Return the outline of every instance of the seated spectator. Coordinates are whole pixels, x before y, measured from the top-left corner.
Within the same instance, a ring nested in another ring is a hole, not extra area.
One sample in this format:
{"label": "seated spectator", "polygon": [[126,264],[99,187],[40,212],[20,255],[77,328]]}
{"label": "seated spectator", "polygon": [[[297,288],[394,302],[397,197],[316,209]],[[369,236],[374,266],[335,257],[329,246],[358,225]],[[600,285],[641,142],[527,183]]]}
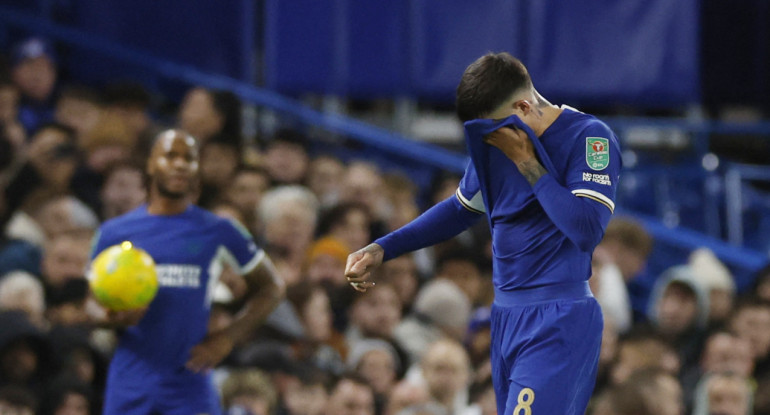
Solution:
{"label": "seated spectator", "polygon": [[38,400],[32,392],[25,388],[16,386],[0,386],[0,414],[7,415],[35,415],[38,404]]}
{"label": "seated spectator", "polygon": [[634,315],[634,321],[645,321],[647,316],[649,299],[657,277],[646,272],[647,261],[653,246],[653,240],[649,233],[636,221],[625,217],[615,217],[610,220],[602,240],[597,248],[601,247],[608,255],[608,259],[618,267],[627,286]]}
{"label": "seated spectator", "polygon": [[601,307],[605,320],[612,320],[615,329],[620,333],[625,333],[631,328],[633,321],[633,313],[628,290],[620,270],[606,250],[600,246],[595,249],[592,258],[592,274],[589,280],[590,287]]}
{"label": "seated spectator", "polygon": [[350,252],[355,251],[367,245],[371,239],[371,218],[367,207],[359,203],[340,203],[326,211],[321,215],[318,226],[318,236],[329,236],[341,241],[347,245]]}
{"label": "seated spectator", "polygon": [[68,280],[85,278],[84,274],[90,261],[91,243],[90,234],[77,232],[67,232],[52,237],[45,247],[40,269],[43,281],[48,291],[60,289]]}
{"label": "seated spectator", "polygon": [[753,289],[752,290],[756,295],[756,296],[765,301],[770,302],[770,264],[757,272],[755,276]]}
{"label": "seated spectator", "polygon": [[0,277],[0,311],[9,310],[14,310],[23,312],[31,323],[43,330],[47,329],[48,323],[45,318],[45,298],[43,286],[39,279],[23,271],[14,271]]}
{"label": "seated spectator", "polygon": [[273,414],[277,405],[277,394],[268,376],[259,370],[255,369],[247,369],[231,372],[227,378],[223,383],[221,389],[223,408],[227,414],[256,415],[269,415]]}
{"label": "seated spectator", "polygon": [[37,396],[41,395],[45,387],[51,367],[50,362],[50,351],[42,330],[31,323],[24,312],[13,311],[0,311],[0,338],[0,387],[9,385],[13,385],[27,388]]}
{"label": "seated spectator", "polygon": [[12,47],[11,56],[12,74],[13,80],[18,87],[21,94],[21,104],[19,118],[27,132],[35,131],[42,125],[53,120],[53,104],[52,100],[58,77],[58,70],[56,57],[53,48],[49,42],[39,37],[31,37],[21,41]]}
{"label": "seated spectator", "polygon": [[770,303],[766,302],[754,297],[749,297],[737,303],[732,314],[728,320],[728,327],[739,337],[748,341],[754,358],[755,363],[754,376],[758,379],[766,376],[770,376]]}
{"label": "seated spectator", "polygon": [[681,368],[679,357],[675,350],[655,334],[642,329],[632,331],[622,337],[618,347],[617,359],[610,372],[610,384],[617,385],[623,383],[637,370],[649,368],[660,369],[673,376],[677,376]]}
{"label": "seated spectator", "polygon": [[347,260],[347,256],[350,251],[347,245],[341,241],[331,236],[327,236],[316,241],[309,247],[305,269],[306,280],[312,284],[320,284],[329,290],[333,290],[343,288],[347,286],[347,282],[344,276],[345,265]]}
{"label": "seated spectator", "polygon": [[398,375],[401,371],[401,362],[395,349],[387,342],[377,339],[363,339],[351,345],[351,349],[348,356],[346,364],[348,371],[356,373],[369,382],[375,394],[375,405],[377,409],[376,413],[381,413],[387,400],[398,379]]}
{"label": "seated spectator", "polygon": [[408,176],[398,173],[389,173],[384,176],[384,186],[389,204],[392,210],[388,218],[386,225],[386,232],[394,231],[398,229],[415,219],[421,212],[417,203],[417,199],[419,190],[416,185]]}
{"label": "seated spectator", "polygon": [[306,178],[310,161],[308,152],[309,146],[308,138],[302,133],[296,130],[288,129],[282,129],[277,131],[269,141],[265,143],[264,156],[265,167],[274,185],[295,185],[304,183]]}
{"label": "seated spectator", "polygon": [[90,320],[87,309],[87,300],[89,292],[88,281],[83,278],[75,278],[73,279],[67,279],[59,288],[48,291],[46,301],[47,304],[46,317],[52,327],[61,326],[65,327],[70,326],[78,326],[88,323]]}
{"label": "seated spectator", "polygon": [[53,380],[51,384],[47,389],[41,402],[39,415],[87,415],[96,414],[93,393],[89,386],[77,379],[65,376]]}
{"label": "seated spectator", "polygon": [[306,259],[307,250],[311,244],[317,221],[318,202],[313,193],[303,186],[280,186],[270,190],[263,197],[258,208],[259,217],[264,228],[262,234],[266,249],[288,286],[300,281],[302,268]]}
{"label": "seated spectator", "polygon": [[705,288],[709,296],[709,327],[716,327],[724,324],[732,309],[735,298],[736,288],[732,275],[725,265],[714,255],[714,253],[706,248],[701,248],[696,250],[690,255],[689,264],[699,284]]}
{"label": "seated spectator", "polygon": [[227,186],[224,192],[224,198],[239,210],[244,219],[243,223],[248,229],[254,233],[260,226],[257,222],[256,212],[263,195],[268,191],[270,184],[270,180],[266,170],[262,168],[245,165],[240,165],[236,169],[229,184]]}
{"label": "seated spectator", "polygon": [[311,283],[304,283],[290,287],[287,291],[287,299],[291,304],[299,317],[304,331],[304,336],[294,344],[294,358],[303,365],[309,365],[335,375],[341,374],[344,369],[342,357],[347,351],[344,337],[332,327],[333,317],[329,299],[326,291],[320,285]]}
{"label": "seated spectator", "polygon": [[371,222],[371,238],[375,239],[385,234],[391,208],[385,195],[383,178],[381,173],[375,165],[361,161],[354,161],[349,164],[342,182],[340,197],[340,202],[354,202],[363,205],[368,209]]}
{"label": "seated spectator", "polygon": [[444,337],[449,337],[458,341],[462,340],[466,332],[471,314],[471,305],[464,292],[453,283],[444,279],[436,279],[423,286],[417,296],[412,314],[408,316],[395,328],[395,337],[400,346],[406,350],[409,356],[409,363],[419,362],[429,345]]}
{"label": "seated spectator", "polygon": [[635,372],[627,379],[609,390],[597,400],[593,414],[598,415],[684,415],[684,410],[681,399],[681,389],[674,376],[660,369],[649,368]]}
{"label": "seated spectator", "polygon": [[401,319],[401,305],[394,287],[386,283],[378,283],[375,288],[356,295],[348,310],[349,323],[345,334],[348,345],[354,345],[357,341],[368,338],[377,338],[390,341],[394,341],[395,330]]}
{"label": "seated spectator", "polygon": [[328,208],[335,205],[339,202],[341,184],[345,173],[345,165],[335,156],[324,154],[315,157],[309,164],[306,178],[307,186],[316,196],[319,200],[322,208]]}
{"label": "seated spectator", "polygon": [[712,414],[727,415],[748,415],[753,414],[753,388],[750,381],[745,377],[737,374],[726,372],[717,372],[706,375],[700,382],[696,394],[693,415],[708,415]]}
{"label": "seated spectator", "polygon": [[402,314],[405,315],[410,312],[419,288],[420,282],[413,254],[406,254],[385,262],[374,271],[375,275],[374,280],[388,283],[395,287],[400,301],[402,305]]}
{"label": "seated spectator", "polygon": [[132,157],[144,161],[149,155],[153,140],[161,130],[161,126],[155,125],[150,115],[152,103],[152,96],[142,84],[130,82],[118,82],[107,85],[104,90],[102,98],[103,106],[103,112],[111,116],[121,119],[133,138],[135,152]]}
{"label": "seated spectator", "polygon": [[240,161],[240,146],[230,142],[220,140],[215,138],[205,142],[201,145],[200,152],[200,164],[199,168],[201,189],[198,204],[207,209],[220,199],[224,198],[227,186],[231,183],[237,167]]}
{"label": "seated spectator", "polygon": [[146,201],[147,191],[144,182],[144,172],[142,166],[130,162],[113,164],[104,174],[104,180],[100,192],[100,205],[101,207],[100,216],[102,220],[107,220],[126,213],[138,207]]}
{"label": "seated spectator", "polygon": [[429,403],[430,397],[427,387],[424,383],[417,383],[406,380],[402,380],[395,385],[391,391],[383,413],[385,415],[395,415],[402,414],[403,410],[423,404]]}
{"label": "seated spectator", "polygon": [[419,364],[411,369],[407,375],[407,379],[413,382],[423,382],[427,387],[431,401],[443,407],[448,413],[460,415],[469,413],[470,362],[466,351],[458,341],[444,338],[430,344],[422,356]]}
{"label": "seated spectator", "polygon": [[326,407],[329,397],[327,390],[328,379],[323,372],[311,370],[305,370],[297,376],[292,378],[293,382],[289,382],[284,388],[281,398],[283,411],[278,413],[284,413],[287,415],[322,415],[326,413]]}
{"label": "seated spectator", "polygon": [[340,378],[331,390],[325,410],[323,415],[375,415],[374,396],[374,392],[371,386],[363,379],[355,375],[349,374]]}
{"label": "seated spectator", "polygon": [[232,92],[208,90],[202,87],[194,87],[185,95],[178,112],[178,127],[187,132],[197,139],[201,146],[215,138],[221,141],[237,145],[241,143],[241,102]]}
{"label": "seated spectator", "polygon": [[82,143],[85,137],[89,135],[99,121],[102,114],[101,101],[98,92],[86,86],[74,85],[70,85],[62,88],[58,95],[54,111],[54,117],[55,121],[71,128],[75,131],[78,143]]}
{"label": "seated spectator", "polygon": [[708,323],[709,307],[708,293],[698,282],[690,266],[676,266],[670,268],[663,273],[656,284],[651,298],[649,319],[654,329],[677,350],[683,369],[687,370],[697,364],[697,357],[701,348],[706,327]]}
{"label": "seated spectator", "polygon": [[472,306],[480,306],[482,286],[486,284],[491,285],[491,280],[485,280],[482,275],[480,260],[472,251],[460,248],[443,251],[437,261],[435,278],[442,278],[452,282],[463,291]]}

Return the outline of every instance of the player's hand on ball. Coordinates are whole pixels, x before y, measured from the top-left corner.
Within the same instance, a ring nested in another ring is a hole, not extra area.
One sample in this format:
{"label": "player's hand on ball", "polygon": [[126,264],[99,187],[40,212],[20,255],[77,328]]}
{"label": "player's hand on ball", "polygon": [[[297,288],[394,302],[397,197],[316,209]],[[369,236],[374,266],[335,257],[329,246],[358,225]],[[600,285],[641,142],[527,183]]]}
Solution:
{"label": "player's hand on ball", "polygon": [[484,142],[501,150],[506,156],[517,164],[536,158],[533,145],[529,137],[525,131],[520,129],[515,129],[508,127],[503,127],[485,136]]}
{"label": "player's hand on ball", "polygon": [[190,352],[190,358],[186,364],[187,369],[196,373],[203,371],[212,369],[230,354],[234,346],[232,338],[224,332],[210,333],[202,342],[192,348]]}
{"label": "player's hand on ball", "polygon": [[382,263],[384,255],[384,249],[379,245],[373,243],[349,255],[347,261],[345,272],[346,279],[355,290],[360,292],[364,292],[369,288],[376,284],[372,281],[368,281],[371,277],[371,272]]}

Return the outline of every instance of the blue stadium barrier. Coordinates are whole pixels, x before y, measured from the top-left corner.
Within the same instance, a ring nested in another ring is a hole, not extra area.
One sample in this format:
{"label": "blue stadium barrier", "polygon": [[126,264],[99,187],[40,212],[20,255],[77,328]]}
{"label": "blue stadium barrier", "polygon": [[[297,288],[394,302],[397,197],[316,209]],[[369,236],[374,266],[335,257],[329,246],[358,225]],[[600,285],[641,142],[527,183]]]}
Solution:
{"label": "blue stadium barrier", "polygon": [[[0,23],[43,35],[76,48],[91,52],[154,72],[160,76],[214,89],[222,89],[231,91],[248,103],[269,108],[274,111],[291,116],[304,123],[317,126],[329,131],[342,134],[354,140],[392,155],[461,174],[467,162],[467,156],[427,144],[416,142],[404,136],[340,115],[323,113],[306,107],[295,101],[270,91],[223,76],[203,72],[193,67],[179,64],[138,51],[90,34],[2,6],[0,6]],[[703,246],[708,247],[734,271],[739,287],[745,288],[750,284],[753,273],[768,262],[768,257],[754,250],[732,246],[720,240],[681,227],[671,228],[655,218],[631,212],[623,212],[638,218],[655,239],[656,243],[667,244],[684,251]],[[714,123],[694,123],[678,120],[661,120],[614,118],[607,121],[614,127],[621,128],[643,125],[684,129],[696,133],[725,132],[740,132],[751,133],[770,130],[770,123],[761,123],[754,125]],[[676,261],[684,261],[683,255],[678,255]]]}

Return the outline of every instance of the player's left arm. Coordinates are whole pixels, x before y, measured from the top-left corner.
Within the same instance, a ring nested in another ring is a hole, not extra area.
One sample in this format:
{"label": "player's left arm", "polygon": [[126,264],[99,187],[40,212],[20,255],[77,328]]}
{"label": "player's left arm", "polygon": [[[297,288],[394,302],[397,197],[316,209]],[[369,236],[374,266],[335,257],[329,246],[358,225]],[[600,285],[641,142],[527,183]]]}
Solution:
{"label": "player's left arm", "polygon": [[[547,215],[564,234],[583,251],[591,251],[600,241],[615,207],[614,199],[621,163],[620,152],[614,134],[604,124],[597,122],[584,131],[585,136],[581,138],[571,151],[567,170],[566,187],[561,184],[543,166],[537,159],[531,139],[523,129],[502,128],[488,135],[485,141],[501,150],[514,162],[521,173],[532,186],[533,191]],[[594,141],[598,149],[593,149]]]}
{"label": "player's left arm", "polygon": [[222,330],[211,333],[200,343],[191,349],[191,356],[187,363],[188,369],[196,372],[214,367],[230,353],[234,346],[248,338],[255,328],[259,326],[275,308],[285,296],[285,285],[276,268],[264,251],[257,247],[250,235],[243,229],[236,229],[234,233],[232,230],[225,230],[227,243],[225,247],[229,253],[229,261],[231,266],[240,271],[244,278],[247,286],[247,297],[244,305],[231,324]]}

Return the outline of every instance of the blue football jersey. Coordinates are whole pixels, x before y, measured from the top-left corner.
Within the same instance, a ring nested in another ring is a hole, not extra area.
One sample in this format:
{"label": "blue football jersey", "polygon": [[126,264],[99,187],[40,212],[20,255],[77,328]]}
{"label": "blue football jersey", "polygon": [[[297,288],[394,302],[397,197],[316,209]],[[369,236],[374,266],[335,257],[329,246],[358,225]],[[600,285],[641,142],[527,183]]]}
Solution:
{"label": "blue football jersey", "polygon": [[205,338],[214,288],[225,264],[229,264],[235,271],[244,274],[255,268],[265,255],[256,245],[247,230],[234,222],[219,217],[192,204],[185,212],[175,215],[151,215],[145,205],[127,214],[104,223],[95,238],[92,258],[107,247],[127,241],[148,252],[155,259],[159,285],[158,292],[141,321],[123,332],[112,363],[129,373],[135,363],[163,370],[180,370],[189,358],[189,350]]}
{"label": "blue football jersey", "polygon": [[[563,234],[549,218],[538,201],[532,187],[509,158],[496,148],[483,142],[483,136],[501,127],[521,123],[515,115],[504,120],[473,120],[465,123],[466,143],[471,159],[455,195],[467,209],[487,214],[493,240],[493,281],[496,288],[503,291],[569,282],[586,281],[590,276],[591,252],[583,252]],[[621,166],[621,155],[617,137],[608,126],[593,116],[562,106],[563,111],[539,138],[532,139],[538,160],[556,181],[577,197],[587,198],[612,212]]]}

